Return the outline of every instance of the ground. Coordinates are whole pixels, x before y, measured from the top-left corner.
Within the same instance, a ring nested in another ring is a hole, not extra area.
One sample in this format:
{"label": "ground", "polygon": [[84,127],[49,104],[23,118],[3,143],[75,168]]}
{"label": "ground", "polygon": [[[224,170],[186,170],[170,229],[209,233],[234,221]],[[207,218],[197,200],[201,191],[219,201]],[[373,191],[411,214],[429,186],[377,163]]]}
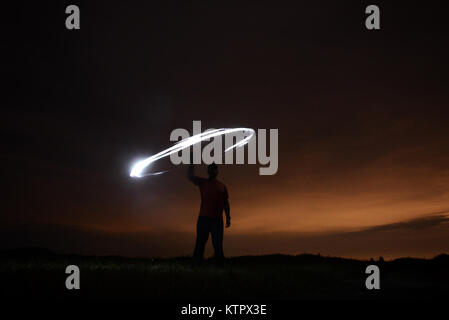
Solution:
{"label": "ground", "polygon": [[[75,295],[80,298],[132,298],[201,301],[249,300],[320,299],[374,299],[445,298],[449,297],[449,255],[441,255],[432,259],[416,259],[406,258],[389,261],[365,261],[304,254],[295,256],[283,255],[247,256],[229,258],[223,266],[216,265],[213,260],[206,260],[202,265],[193,265],[188,257],[172,258],[136,258],[59,255],[43,249],[23,249],[0,253],[3,295],[14,297],[64,299]],[[365,286],[365,268],[373,263],[380,267],[381,290],[367,290]],[[73,264],[80,268],[80,290],[66,290],[65,285],[65,267]]]}

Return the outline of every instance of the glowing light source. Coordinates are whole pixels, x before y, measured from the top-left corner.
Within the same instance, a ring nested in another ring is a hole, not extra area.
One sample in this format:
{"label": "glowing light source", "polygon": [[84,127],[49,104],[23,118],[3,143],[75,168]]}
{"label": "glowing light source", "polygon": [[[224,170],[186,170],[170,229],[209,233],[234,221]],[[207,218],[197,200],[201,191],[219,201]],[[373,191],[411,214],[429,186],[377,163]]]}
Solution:
{"label": "glowing light source", "polygon": [[132,168],[130,173],[130,177],[138,178],[149,175],[154,175],[163,173],[165,172],[161,172],[150,174],[143,174],[144,170],[151,164],[158,160],[180,151],[193,145],[212,138],[219,136],[242,131],[246,133],[246,137],[235,144],[227,148],[225,151],[226,152],[234,148],[244,146],[252,138],[255,133],[254,129],[246,128],[232,128],[228,129],[222,128],[220,129],[215,129],[186,138],[178,142],[173,146],[156,154],[145,159],[137,162]]}

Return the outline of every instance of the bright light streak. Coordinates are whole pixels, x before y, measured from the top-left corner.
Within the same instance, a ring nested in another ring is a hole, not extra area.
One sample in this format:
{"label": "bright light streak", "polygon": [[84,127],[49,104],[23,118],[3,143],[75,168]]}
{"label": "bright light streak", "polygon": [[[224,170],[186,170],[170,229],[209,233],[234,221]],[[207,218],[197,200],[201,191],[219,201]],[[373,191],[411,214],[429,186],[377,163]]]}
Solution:
{"label": "bright light streak", "polygon": [[234,128],[228,129],[223,128],[219,129],[215,129],[186,138],[178,142],[173,146],[156,154],[138,162],[134,165],[130,173],[130,177],[140,178],[149,175],[154,175],[164,173],[160,172],[152,174],[144,174],[143,171],[151,164],[160,159],[168,156],[174,153],[178,152],[195,144],[215,137],[241,131],[244,131],[247,135],[245,138],[239,141],[235,144],[227,148],[225,151],[226,152],[234,148],[244,146],[252,138],[255,133],[254,129],[246,128]]}

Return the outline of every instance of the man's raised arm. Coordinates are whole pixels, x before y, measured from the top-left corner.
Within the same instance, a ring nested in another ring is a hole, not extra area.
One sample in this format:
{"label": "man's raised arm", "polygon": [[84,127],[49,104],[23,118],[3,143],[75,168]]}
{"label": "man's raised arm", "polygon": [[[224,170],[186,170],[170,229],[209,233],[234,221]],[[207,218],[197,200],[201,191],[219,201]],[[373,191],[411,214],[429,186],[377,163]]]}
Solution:
{"label": "man's raised arm", "polygon": [[198,184],[198,179],[194,174],[193,156],[191,153],[189,166],[188,169],[187,176],[190,181],[195,184]]}

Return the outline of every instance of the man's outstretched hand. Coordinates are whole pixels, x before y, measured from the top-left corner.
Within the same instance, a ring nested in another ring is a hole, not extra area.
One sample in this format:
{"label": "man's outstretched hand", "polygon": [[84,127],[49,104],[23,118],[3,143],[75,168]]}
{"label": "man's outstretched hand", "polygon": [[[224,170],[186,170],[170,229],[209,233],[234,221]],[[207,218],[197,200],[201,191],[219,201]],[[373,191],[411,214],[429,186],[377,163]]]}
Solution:
{"label": "man's outstretched hand", "polygon": [[225,227],[228,228],[231,226],[231,221],[230,217],[227,217],[226,219],[226,223]]}

